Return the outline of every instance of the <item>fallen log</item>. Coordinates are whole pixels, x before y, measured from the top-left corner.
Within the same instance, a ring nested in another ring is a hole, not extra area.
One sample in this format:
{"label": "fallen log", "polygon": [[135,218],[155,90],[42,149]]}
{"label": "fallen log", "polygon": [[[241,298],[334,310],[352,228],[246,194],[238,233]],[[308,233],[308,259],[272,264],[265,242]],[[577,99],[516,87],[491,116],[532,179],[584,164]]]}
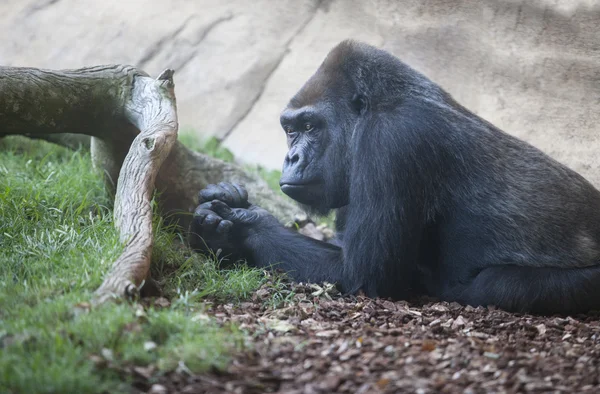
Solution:
{"label": "fallen log", "polygon": [[115,191],[114,220],[124,246],[123,254],[113,263],[112,269],[96,292],[95,303],[101,303],[113,297],[136,296],[149,273],[153,241],[151,199],[156,189],[161,213],[184,229],[188,227],[193,209],[197,204],[197,192],[208,184],[222,181],[239,182],[245,184],[253,201],[269,210],[281,220],[290,220],[299,209],[293,204],[269,189],[265,182],[234,165],[190,150],[177,141],[178,123],[172,70],[165,70],[156,80],[132,66],[113,65],[70,70],[55,71],[30,68],[0,67],[0,135],[22,134],[55,142],[71,147],[85,145],[87,141],[72,134],[91,135],[90,148],[94,164],[103,170],[108,183]]}

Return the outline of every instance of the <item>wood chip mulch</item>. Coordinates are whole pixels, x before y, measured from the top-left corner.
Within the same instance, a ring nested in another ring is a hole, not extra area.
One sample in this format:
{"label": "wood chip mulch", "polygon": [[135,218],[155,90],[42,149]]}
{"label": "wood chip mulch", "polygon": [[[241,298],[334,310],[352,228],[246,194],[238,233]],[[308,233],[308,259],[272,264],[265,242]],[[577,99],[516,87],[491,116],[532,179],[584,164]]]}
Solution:
{"label": "wood chip mulch", "polygon": [[571,317],[542,317],[513,314],[491,308],[476,308],[450,303],[420,301],[412,303],[354,297],[329,296],[330,290],[312,286],[297,285],[289,295],[292,301],[277,309],[266,306],[272,294],[268,286],[258,291],[252,301],[236,305],[213,305],[208,312],[222,323],[235,322],[250,334],[249,350],[235,357],[227,371],[197,376],[174,373],[168,375],[151,388],[149,392],[214,393],[260,393],[265,392],[296,393],[478,393],[555,392],[565,393],[588,392],[600,393],[600,314]]}

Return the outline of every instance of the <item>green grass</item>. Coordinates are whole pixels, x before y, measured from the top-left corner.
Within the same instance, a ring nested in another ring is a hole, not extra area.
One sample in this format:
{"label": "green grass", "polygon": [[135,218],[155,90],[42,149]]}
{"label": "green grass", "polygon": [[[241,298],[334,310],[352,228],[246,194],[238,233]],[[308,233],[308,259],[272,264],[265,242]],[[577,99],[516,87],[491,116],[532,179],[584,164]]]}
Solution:
{"label": "green grass", "polygon": [[196,318],[203,310],[202,300],[235,301],[245,299],[267,280],[262,271],[243,267],[220,271],[218,262],[192,253],[181,245],[180,236],[155,219],[156,244],[153,254],[153,276],[158,277],[171,301],[170,308],[142,308],[136,303],[109,304],[99,308],[89,308],[88,302],[122,248],[112,222],[111,202],[99,174],[93,170],[88,153],[70,151],[44,142],[15,137],[0,139],[0,392],[15,393],[75,392],[80,393],[121,392],[129,390],[131,375],[124,372],[131,366],[151,366],[158,374],[178,367],[199,372],[211,367],[224,367],[231,353],[243,348],[244,334],[234,327],[220,327],[210,319]]}
{"label": "green grass", "polygon": [[222,147],[217,139],[213,137],[203,140],[199,139],[193,130],[181,130],[178,137],[180,142],[190,149],[209,155],[227,162],[234,162],[234,154],[226,148]]}
{"label": "green grass", "polygon": [[180,235],[165,227],[158,214],[155,218],[155,247],[152,260],[152,277],[159,278],[159,283],[168,298],[177,298],[180,303],[196,302],[208,298],[219,302],[238,301],[246,299],[266,281],[265,273],[258,269],[250,268],[243,264],[236,265],[232,267],[222,268],[217,257],[207,258],[182,246]]}

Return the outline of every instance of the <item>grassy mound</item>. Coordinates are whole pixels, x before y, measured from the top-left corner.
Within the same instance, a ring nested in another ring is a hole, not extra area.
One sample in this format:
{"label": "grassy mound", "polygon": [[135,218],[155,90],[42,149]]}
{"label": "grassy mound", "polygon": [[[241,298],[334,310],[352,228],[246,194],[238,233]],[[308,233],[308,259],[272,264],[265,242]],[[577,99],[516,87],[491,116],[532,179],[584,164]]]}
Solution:
{"label": "grassy mound", "polygon": [[134,370],[151,378],[176,368],[196,372],[226,365],[230,355],[244,347],[244,334],[233,326],[220,326],[201,312],[206,297],[224,302],[243,300],[267,280],[261,271],[244,267],[221,271],[216,261],[192,253],[180,244],[178,235],[156,220],[157,241],[153,257],[153,274],[159,278],[169,301],[166,307],[151,306],[144,308],[138,304],[113,304],[91,309],[88,302],[122,248],[112,222],[111,201],[104,188],[101,175],[94,170],[88,152],[73,152],[48,143],[17,137],[0,139],[0,392],[17,393],[71,392],[84,393],[128,391],[135,380]]}

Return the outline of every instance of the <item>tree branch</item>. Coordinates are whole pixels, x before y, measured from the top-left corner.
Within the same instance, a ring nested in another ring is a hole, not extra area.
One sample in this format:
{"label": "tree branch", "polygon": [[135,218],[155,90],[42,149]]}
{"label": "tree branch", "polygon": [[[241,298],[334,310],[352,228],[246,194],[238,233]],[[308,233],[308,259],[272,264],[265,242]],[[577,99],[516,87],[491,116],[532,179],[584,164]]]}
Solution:
{"label": "tree branch", "polygon": [[113,266],[112,270],[98,290],[96,301],[101,302],[114,295],[125,294],[129,296],[135,295],[140,284],[148,275],[150,265],[153,242],[151,201],[156,177],[162,164],[167,157],[177,138],[178,127],[172,70],[166,70],[155,80],[145,77],[138,77],[131,92],[131,98],[125,102],[125,114],[129,121],[141,131],[134,140],[121,168],[115,199],[114,212],[115,225],[119,228],[121,241],[126,243],[124,250]]}

